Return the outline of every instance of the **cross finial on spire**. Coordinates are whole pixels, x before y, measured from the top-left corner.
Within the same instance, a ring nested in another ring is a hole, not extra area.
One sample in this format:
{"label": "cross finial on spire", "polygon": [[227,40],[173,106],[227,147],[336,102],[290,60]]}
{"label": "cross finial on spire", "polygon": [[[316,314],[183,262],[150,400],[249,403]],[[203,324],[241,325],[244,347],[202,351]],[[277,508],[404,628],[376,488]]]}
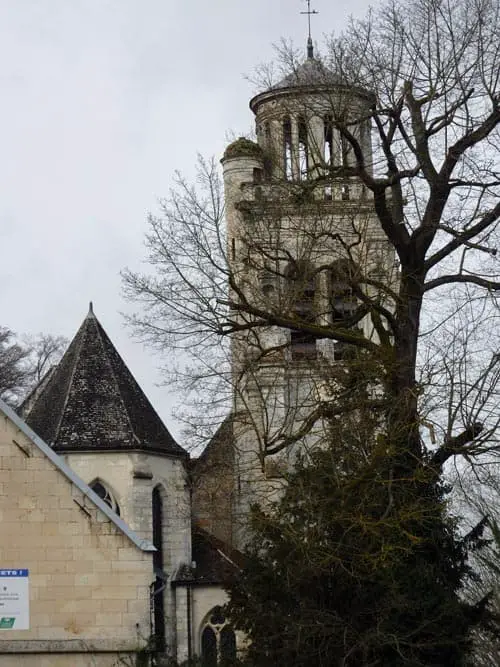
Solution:
{"label": "cross finial on spire", "polygon": [[313,44],[311,34],[311,16],[320,13],[316,10],[311,10],[311,0],[306,0],[308,6],[308,10],[300,13],[308,16],[308,30],[307,51],[307,55],[308,59],[312,59],[314,56]]}

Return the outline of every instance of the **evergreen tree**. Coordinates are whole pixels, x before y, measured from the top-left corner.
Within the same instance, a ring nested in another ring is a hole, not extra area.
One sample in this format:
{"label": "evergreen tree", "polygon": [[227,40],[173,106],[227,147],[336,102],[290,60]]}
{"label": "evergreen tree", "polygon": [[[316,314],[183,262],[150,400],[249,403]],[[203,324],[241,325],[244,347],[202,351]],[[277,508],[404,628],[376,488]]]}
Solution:
{"label": "evergreen tree", "polygon": [[[369,666],[466,665],[472,628],[496,629],[486,595],[469,604],[460,595],[472,575],[468,556],[481,544],[483,521],[464,539],[448,508],[445,465],[452,461],[478,467],[498,458],[500,359],[497,332],[499,281],[497,252],[500,215],[500,12],[495,1],[390,0],[360,20],[350,20],[343,34],[330,40],[322,61],[311,56],[300,65],[292,52],[285,53],[286,78],[253,99],[259,144],[241,138],[228,147],[223,158],[226,204],[216,163],[201,161],[195,187],[181,177],[158,217],[150,216],[147,238],[151,274],[124,273],[128,294],[146,308],[131,320],[140,336],[162,350],[188,352],[191,363],[180,369],[171,362],[172,380],[185,390],[201,417],[191,423],[198,434],[230,396],[235,424],[235,498],[244,521],[251,486],[263,502],[254,512],[247,569],[231,588],[230,615],[251,636],[251,664]],[[286,476],[282,500],[272,507],[267,472],[279,457],[290,461],[301,447],[305,456]],[[422,427],[430,429],[429,442],[422,437]],[[315,451],[305,449],[322,438]]]}
{"label": "evergreen tree", "polygon": [[477,627],[495,634],[498,620],[489,609],[488,595],[472,604],[462,599],[460,592],[467,580],[474,576],[468,558],[471,552],[483,547],[484,520],[467,536],[460,536],[458,523],[449,516],[446,499],[449,489],[442,483],[430,458],[421,459],[411,472],[394,477],[393,449],[388,431],[375,419],[373,410],[366,412],[361,399],[358,412],[349,420],[340,417],[331,423],[329,446],[300,459],[295,469],[287,476],[283,498],[266,511],[256,506],[252,513],[253,538],[247,549],[247,567],[231,585],[228,612],[238,626],[250,636],[249,663],[254,666],[334,667],[459,666],[465,665],[471,650],[471,630]]}

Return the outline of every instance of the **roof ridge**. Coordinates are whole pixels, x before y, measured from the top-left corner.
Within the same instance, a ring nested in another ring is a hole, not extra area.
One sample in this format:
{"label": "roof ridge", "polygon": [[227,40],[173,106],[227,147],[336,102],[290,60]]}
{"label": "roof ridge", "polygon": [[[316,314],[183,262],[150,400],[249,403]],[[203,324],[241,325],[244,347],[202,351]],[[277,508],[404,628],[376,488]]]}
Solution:
{"label": "roof ridge", "polygon": [[[119,382],[112,363],[108,355],[108,351],[105,345],[101,332],[105,333],[102,326],[92,310],[91,310],[93,318],[97,327],[97,332],[104,354],[107,364],[111,372],[116,389],[117,390],[120,402],[122,404],[133,439],[140,445],[141,443],[140,439],[135,432],[131,417],[125,401],[121,391]],[[117,354],[121,357],[116,349]]]}
{"label": "roof ridge", "polygon": [[57,366],[57,363],[53,363],[49,368],[32,388],[15,411],[24,419],[27,419],[36,400],[37,395],[48,383]]}
{"label": "roof ridge", "polygon": [[0,398],[0,412],[7,418],[43,453],[64,476],[72,483],[102,512],[142,551],[152,552],[157,550],[150,541],[142,538],[126,524],[124,520],[115,513],[108,504],[97,495],[68,465],[61,456],[56,453],[51,446],[38,436],[20,416]]}
{"label": "roof ridge", "polygon": [[[77,365],[83,345],[83,332],[78,343],[78,349],[76,350],[75,361],[72,366],[71,373],[67,387],[62,408],[54,432],[54,444],[57,440],[66,409]],[[76,335],[76,337],[86,324],[88,318],[85,318]],[[67,353],[71,344],[67,349],[65,354]]]}

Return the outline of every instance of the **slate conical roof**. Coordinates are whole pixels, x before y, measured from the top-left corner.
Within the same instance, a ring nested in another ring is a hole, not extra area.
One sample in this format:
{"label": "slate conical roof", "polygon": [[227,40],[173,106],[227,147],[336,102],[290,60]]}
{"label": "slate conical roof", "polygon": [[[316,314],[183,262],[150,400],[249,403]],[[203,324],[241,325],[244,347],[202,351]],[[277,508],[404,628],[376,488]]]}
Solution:
{"label": "slate conical roof", "polygon": [[313,56],[313,52],[309,51],[308,58],[280,81],[266,90],[254,96],[250,101],[249,106],[253,112],[257,113],[261,104],[272,99],[305,94],[323,93],[327,92],[347,90],[369,100],[375,99],[373,94],[363,88],[349,82],[345,75],[330,69],[319,59]]}
{"label": "slate conical roof", "polygon": [[271,89],[279,89],[301,87],[316,87],[320,86],[324,87],[341,85],[344,83],[339,75],[329,69],[319,60],[313,57],[310,57],[298,66],[294,71],[289,74]]}
{"label": "slate conical roof", "polygon": [[140,450],[175,456],[187,456],[185,450],[177,444],[148,400],[115,348],[91,309],[62,359],[36,397],[22,412],[25,420],[31,428],[57,451],[99,451]]}

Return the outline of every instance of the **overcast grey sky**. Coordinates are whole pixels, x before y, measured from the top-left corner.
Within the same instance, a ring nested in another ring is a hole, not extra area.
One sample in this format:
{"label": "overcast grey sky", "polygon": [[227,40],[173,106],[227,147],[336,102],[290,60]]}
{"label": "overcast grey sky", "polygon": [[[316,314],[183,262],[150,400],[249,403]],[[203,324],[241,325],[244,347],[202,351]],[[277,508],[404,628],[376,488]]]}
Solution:
{"label": "overcast grey sky", "polygon": [[[272,60],[274,43],[284,36],[302,47],[306,38],[306,17],[299,15],[308,5],[302,0],[0,0],[1,141],[0,166],[0,324],[21,333],[47,332],[72,338],[92,301],[98,318],[172,432],[179,433],[170,415],[172,397],[158,385],[157,360],[139,344],[131,340],[119,313],[128,307],[122,298],[119,271],[126,266],[140,268],[147,210],[155,211],[157,199],[168,192],[174,170],[191,173],[198,151],[205,155],[222,155],[228,133],[247,134],[253,124],[248,102],[254,90],[245,78],[260,63]],[[314,18],[314,39],[343,27],[349,13],[362,14],[368,6],[368,0],[312,0],[320,15]]]}

